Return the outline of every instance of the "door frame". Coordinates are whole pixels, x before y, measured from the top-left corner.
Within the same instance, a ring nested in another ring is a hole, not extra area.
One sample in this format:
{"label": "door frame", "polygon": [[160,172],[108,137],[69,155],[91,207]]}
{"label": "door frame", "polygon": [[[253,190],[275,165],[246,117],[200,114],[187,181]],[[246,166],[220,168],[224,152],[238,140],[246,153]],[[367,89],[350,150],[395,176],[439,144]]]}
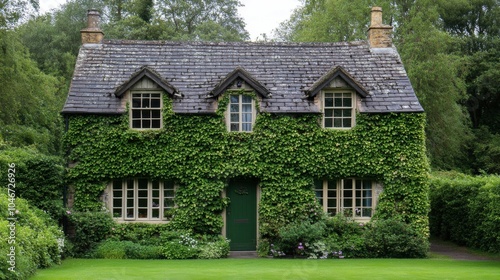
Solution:
{"label": "door frame", "polygon": [[[259,207],[261,196],[261,189],[259,181],[256,186],[256,216],[256,246],[258,247],[260,240],[259,235],[260,237],[259,224]],[[223,219],[223,226],[221,234],[226,238],[227,238],[227,222],[226,211],[227,207],[225,207],[221,214]],[[222,198],[226,198],[227,196],[226,192],[229,185],[227,186],[226,186],[222,192]]]}

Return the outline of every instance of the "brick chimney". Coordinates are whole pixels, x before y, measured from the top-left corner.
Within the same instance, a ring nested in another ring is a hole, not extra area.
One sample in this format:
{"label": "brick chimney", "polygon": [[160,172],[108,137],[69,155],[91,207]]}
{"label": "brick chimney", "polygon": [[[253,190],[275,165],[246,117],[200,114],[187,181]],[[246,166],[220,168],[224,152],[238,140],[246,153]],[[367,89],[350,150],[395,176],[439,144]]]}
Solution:
{"label": "brick chimney", "polygon": [[81,30],[80,33],[81,31],[82,44],[97,44],[101,43],[104,36],[104,34],[100,29],[99,27],[100,23],[100,17],[101,19],[99,12],[96,10],[88,10],[87,18],[87,27]]}
{"label": "brick chimney", "polygon": [[372,7],[371,14],[371,24],[369,28],[368,34],[368,38],[369,42],[371,48],[388,48],[392,47],[392,26],[382,24],[382,7]]}

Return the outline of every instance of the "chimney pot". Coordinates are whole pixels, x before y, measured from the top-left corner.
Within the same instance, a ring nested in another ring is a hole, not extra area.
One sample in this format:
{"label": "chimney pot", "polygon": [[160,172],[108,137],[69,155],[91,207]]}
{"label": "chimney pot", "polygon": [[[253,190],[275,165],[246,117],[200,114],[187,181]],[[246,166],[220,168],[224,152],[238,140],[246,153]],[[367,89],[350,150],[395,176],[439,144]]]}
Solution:
{"label": "chimney pot", "polygon": [[96,10],[88,10],[87,17],[87,27],[85,28],[80,31],[81,32],[82,44],[96,44],[101,43],[104,36],[104,34],[100,29],[99,24],[100,26],[100,13]]}
{"label": "chimney pot", "polygon": [[388,48],[392,47],[392,26],[382,24],[382,7],[372,7],[371,12],[371,24],[368,31],[368,37],[370,48]]}
{"label": "chimney pot", "polygon": [[372,7],[371,12],[371,26],[382,26],[382,8],[380,7]]}

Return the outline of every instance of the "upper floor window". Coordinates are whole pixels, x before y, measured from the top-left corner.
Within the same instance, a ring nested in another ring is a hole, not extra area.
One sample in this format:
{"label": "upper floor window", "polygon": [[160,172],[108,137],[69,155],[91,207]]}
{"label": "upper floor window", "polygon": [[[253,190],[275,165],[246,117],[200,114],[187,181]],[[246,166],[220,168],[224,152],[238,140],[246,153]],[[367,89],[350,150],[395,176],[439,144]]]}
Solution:
{"label": "upper floor window", "polygon": [[354,127],[355,123],[355,95],[353,92],[345,91],[325,91],[323,94],[323,98],[322,102],[323,106],[323,127],[328,128],[344,129],[348,129]]}
{"label": "upper floor window", "polygon": [[131,128],[138,129],[157,129],[162,128],[162,93],[152,91],[148,92],[144,92],[132,92],[131,97]]}
{"label": "upper floor window", "polygon": [[172,215],[172,210],[174,207],[175,188],[173,182],[169,181],[151,181],[147,179],[130,179],[126,180],[117,180],[113,181],[111,188],[110,206],[113,217],[119,220],[130,221],[154,221],[169,220]]}
{"label": "upper floor window", "polygon": [[316,196],[324,211],[333,216],[339,213],[343,213],[346,217],[350,217],[358,220],[369,219],[373,216],[375,207],[375,183],[370,180],[347,178],[348,179],[336,180],[331,180],[317,181],[315,184],[315,190]]}
{"label": "upper floor window", "polygon": [[253,125],[256,117],[255,102],[251,96],[239,94],[237,95],[230,95],[230,99],[228,111],[228,125],[229,131],[244,132],[251,132],[253,129]]}

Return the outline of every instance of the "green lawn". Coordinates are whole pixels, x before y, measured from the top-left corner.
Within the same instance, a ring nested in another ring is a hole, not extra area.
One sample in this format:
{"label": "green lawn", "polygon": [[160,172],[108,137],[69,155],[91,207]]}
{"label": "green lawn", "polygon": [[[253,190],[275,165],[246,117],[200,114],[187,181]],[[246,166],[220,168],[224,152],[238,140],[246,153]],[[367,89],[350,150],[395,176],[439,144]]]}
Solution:
{"label": "green lawn", "polygon": [[37,280],[45,279],[49,280],[66,279],[115,279],[119,280],[134,279],[249,279],[375,279],[473,279],[500,279],[500,261],[460,261],[432,258],[434,259],[347,259],[323,260],[283,259],[233,259],[211,260],[133,260],[75,259],[65,260],[62,265],[52,268],[38,271],[32,279]]}

